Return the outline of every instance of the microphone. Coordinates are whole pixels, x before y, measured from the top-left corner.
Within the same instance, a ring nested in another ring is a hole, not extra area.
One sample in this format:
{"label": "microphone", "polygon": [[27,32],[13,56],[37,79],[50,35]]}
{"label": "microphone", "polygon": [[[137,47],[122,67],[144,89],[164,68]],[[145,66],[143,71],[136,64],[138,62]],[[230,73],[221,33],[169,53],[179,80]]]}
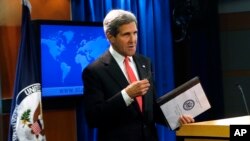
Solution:
{"label": "microphone", "polygon": [[244,105],[248,115],[249,115],[248,105],[247,104],[246,100],[245,95],[242,88],[240,84],[237,84],[237,87],[242,95],[243,101],[244,101]]}

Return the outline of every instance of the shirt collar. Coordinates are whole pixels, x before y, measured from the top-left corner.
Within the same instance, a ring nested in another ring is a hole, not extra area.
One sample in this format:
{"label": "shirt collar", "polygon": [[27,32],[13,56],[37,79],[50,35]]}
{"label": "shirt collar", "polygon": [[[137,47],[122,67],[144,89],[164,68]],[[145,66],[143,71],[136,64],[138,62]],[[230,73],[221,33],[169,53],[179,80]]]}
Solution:
{"label": "shirt collar", "polygon": [[[123,62],[125,58],[124,56],[119,53],[115,50],[114,50],[112,46],[111,47],[110,45],[109,50],[111,54],[117,62]],[[132,61],[133,63],[133,57],[131,56],[129,56],[129,61],[131,62]]]}

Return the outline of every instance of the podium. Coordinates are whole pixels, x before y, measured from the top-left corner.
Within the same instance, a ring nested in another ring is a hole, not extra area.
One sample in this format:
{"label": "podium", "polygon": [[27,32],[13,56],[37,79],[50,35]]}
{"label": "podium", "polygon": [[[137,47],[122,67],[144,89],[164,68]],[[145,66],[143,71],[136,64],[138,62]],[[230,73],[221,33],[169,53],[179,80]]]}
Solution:
{"label": "podium", "polygon": [[185,124],[181,126],[179,130],[176,131],[177,141],[229,141],[230,139],[230,125],[249,125],[250,123],[250,116],[243,116],[239,117],[236,117],[223,119],[215,120],[200,122],[193,123],[189,124]]}

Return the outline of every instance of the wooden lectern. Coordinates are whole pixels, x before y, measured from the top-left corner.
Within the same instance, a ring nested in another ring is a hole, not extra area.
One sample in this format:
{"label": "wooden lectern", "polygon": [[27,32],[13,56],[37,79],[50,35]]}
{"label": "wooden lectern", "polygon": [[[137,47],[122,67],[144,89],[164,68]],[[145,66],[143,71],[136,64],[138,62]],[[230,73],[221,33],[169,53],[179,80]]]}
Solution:
{"label": "wooden lectern", "polygon": [[250,116],[242,116],[240,117],[236,117],[223,119],[215,120],[200,122],[193,123],[189,124],[182,125],[179,130],[176,131],[177,141],[229,141],[230,139],[230,125],[249,125],[250,123]]}

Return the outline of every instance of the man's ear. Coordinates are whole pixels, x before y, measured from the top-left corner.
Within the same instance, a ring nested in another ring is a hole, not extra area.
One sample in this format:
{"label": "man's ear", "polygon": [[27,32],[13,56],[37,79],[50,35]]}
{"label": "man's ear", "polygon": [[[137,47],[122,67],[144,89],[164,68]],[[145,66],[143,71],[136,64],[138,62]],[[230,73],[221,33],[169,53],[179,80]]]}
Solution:
{"label": "man's ear", "polygon": [[111,43],[113,43],[115,39],[115,37],[109,33],[106,33],[106,36]]}

